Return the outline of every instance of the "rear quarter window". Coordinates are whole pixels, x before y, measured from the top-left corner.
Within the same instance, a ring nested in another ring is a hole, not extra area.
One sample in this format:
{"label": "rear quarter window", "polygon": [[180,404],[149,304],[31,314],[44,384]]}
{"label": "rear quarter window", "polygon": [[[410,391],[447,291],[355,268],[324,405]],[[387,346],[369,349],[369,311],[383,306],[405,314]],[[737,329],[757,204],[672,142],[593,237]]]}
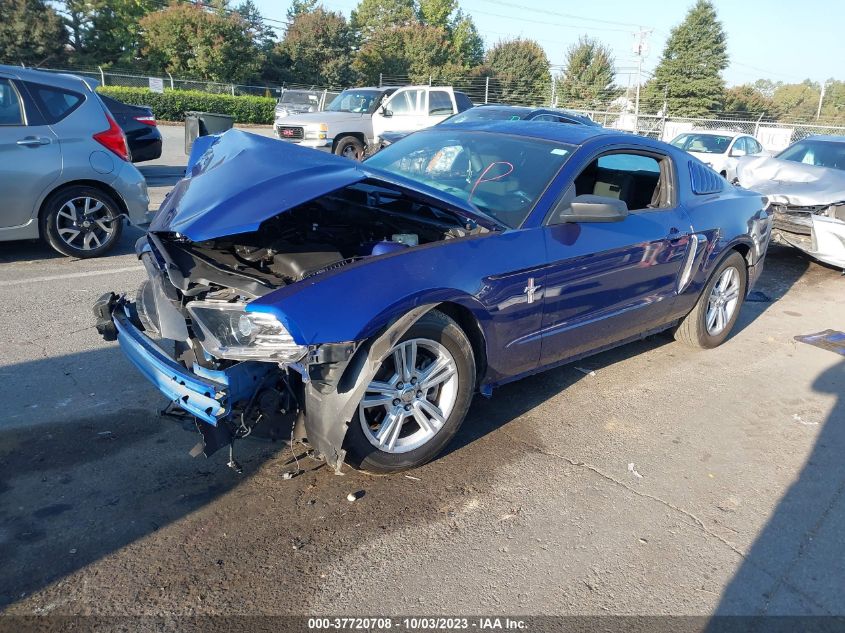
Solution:
{"label": "rear quarter window", "polygon": [[719,174],[705,165],[696,161],[688,161],[691,183],[691,188],[694,194],[701,195],[720,193],[723,189],[725,181]]}
{"label": "rear quarter window", "polygon": [[81,93],[52,86],[30,82],[25,82],[28,91],[47,124],[55,124],[67,117],[84,102],[85,96]]}

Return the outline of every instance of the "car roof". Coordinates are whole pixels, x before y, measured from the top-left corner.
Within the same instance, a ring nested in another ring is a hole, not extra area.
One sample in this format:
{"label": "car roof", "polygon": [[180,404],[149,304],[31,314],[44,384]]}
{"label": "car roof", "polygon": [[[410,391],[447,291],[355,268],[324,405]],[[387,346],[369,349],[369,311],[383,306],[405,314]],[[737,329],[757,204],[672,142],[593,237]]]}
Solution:
{"label": "car roof", "polygon": [[678,136],[685,134],[712,135],[710,136],[728,136],[732,137],[747,136],[753,136],[743,132],[739,132],[731,130],[723,130],[719,129],[707,130],[700,130],[694,129],[684,132],[680,132]]}
{"label": "car roof", "polygon": [[517,120],[493,121],[470,121],[455,123],[444,122],[430,129],[435,130],[439,128],[450,129],[458,128],[490,132],[548,140],[575,145],[581,145],[596,137],[606,137],[609,143],[614,140],[625,143],[629,143],[635,139],[646,140],[642,137],[621,131],[596,126],[576,125],[562,125],[558,122]]}
{"label": "car roof", "polygon": [[839,135],[811,135],[800,140],[809,140],[825,142],[838,143],[845,143],[845,136]]}
{"label": "car roof", "polygon": [[5,74],[10,75],[24,81],[43,83],[59,87],[78,91],[82,87],[91,89],[82,77],[71,74],[59,73],[36,69],[17,66],[5,65],[0,65],[0,74]]}

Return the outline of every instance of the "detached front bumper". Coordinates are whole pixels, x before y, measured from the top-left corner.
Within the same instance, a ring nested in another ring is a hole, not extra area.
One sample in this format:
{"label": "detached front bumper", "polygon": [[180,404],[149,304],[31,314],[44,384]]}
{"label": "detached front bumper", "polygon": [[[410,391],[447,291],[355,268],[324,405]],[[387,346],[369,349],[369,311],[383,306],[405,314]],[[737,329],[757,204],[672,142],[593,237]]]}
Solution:
{"label": "detached front bumper", "polygon": [[808,210],[779,208],[775,210],[772,239],[776,243],[783,243],[803,251],[815,259],[836,267],[845,269],[845,221],[835,217],[830,217]]}
{"label": "detached front bumper", "polygon": [[169,356],[137,326],[132,321],[132,304],[110,293],[105,295],[95,304],[94,311],[98,319],[97,328],[106,338],[116,338],[126,356],[136,367],[170,402],[206,423],[215,426],[229,416],[235,403],[250,398],[265,375],[273,368],[272,364],[256,362],[242,362],[223,370],[209,370],[194,364],[192,370],[187,369]]}

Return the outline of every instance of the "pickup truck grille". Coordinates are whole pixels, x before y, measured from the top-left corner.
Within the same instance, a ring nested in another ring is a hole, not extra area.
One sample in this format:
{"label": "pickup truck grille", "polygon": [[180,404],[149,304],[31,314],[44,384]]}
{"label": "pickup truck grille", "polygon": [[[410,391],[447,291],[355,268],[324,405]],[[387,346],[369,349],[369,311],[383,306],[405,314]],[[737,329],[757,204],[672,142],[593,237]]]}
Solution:
{"label": "pickup truck grille", "polygon": [[277,134],[281,139],[290,140],[302,140],[304,137],[303,127],[293,126],[277,126]]}

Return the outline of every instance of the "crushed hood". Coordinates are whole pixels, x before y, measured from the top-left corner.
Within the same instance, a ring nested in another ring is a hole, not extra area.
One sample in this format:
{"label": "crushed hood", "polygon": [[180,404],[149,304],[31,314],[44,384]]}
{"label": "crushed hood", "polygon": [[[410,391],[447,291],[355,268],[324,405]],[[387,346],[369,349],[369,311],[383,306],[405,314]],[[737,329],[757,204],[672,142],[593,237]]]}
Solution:
{"label": "crushed hood", "polygon": [[737,167],[737,178],[741,186],[764,195],[772,202],[797,206],[806,206],[827,205],[845,200],[845,171],[811,165],[769,157],[741,158]]}
{"label": "crushed hood", "polygon": [[311,200],[350,185],[367,180],[398,188],[413,197],[448,208],[462,216],[490,229],[498,228],[496,222],[460,199],[413,181],[331,154],[285,142],[233,129],[220,136],[200,137],[194,144],[185,175],[170,193],[150,226],[150,231],[176,233],[198,242],[257,230],[262,222]]}

